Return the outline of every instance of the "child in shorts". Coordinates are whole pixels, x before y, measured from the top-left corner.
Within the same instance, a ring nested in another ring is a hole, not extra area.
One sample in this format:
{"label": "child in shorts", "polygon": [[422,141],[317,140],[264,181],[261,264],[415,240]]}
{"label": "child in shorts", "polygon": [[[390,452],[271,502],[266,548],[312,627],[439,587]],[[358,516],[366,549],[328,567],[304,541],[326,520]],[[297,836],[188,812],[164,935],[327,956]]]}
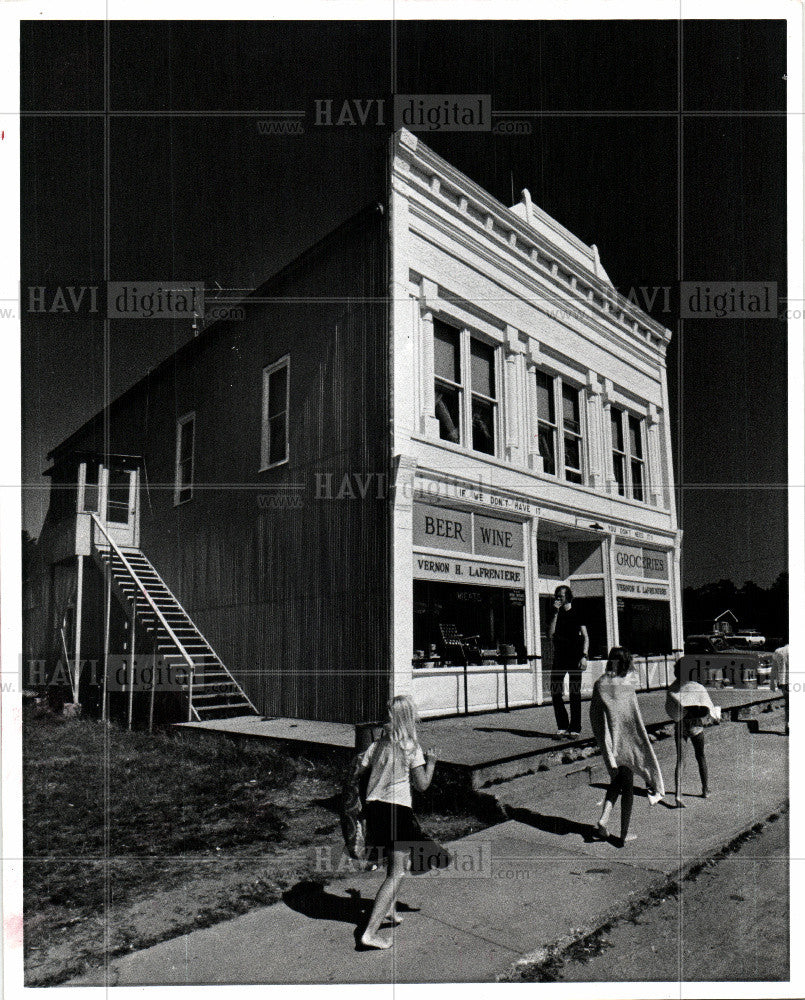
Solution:
{"label": "child in shorts", "polygon": [[703,799],[710,795],[708,770],[705,752],[705,724],[710,720],[720,722],[720,708],[714,706],[707,690],[700,684],[684,677],[683,660],[679,659],[675,665],[675,682],[667,689],[666,710],[675,723],[676,764],[675,773],[675,804],[677,808],[684,808],[681,786],[684,768],[684,746],[689,740],[693,748],[700,776]]}

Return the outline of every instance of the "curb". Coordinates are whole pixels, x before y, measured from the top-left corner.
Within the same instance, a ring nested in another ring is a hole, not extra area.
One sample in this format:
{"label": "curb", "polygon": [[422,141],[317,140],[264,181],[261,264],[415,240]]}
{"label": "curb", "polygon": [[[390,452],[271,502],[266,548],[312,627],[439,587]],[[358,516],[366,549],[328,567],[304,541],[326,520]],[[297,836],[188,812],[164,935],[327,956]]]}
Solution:
{"label": "curb", "polygon": [[546,974],[544,978],[539,977],[540,969],[556,963],[560,964],[571,949],[584,944],[594,947],[598,938],[620,922],[634,918],[647,908],[660,896],[676,894],[682,882],[695,878],[707,864],[718,861],[737,850],[752,834],[759,833],[769,825],[788,813],[789,804],[787,798],[763,819],[751,823],[722,843],[720,847],[703,857],[689,860],[670,875],[659,875],[640,899],[624,901],[624,906],[592,921],[551,943],[537,948],[512,963],[508,971],[499,975],[495,982],[552,982],[557,981]]}

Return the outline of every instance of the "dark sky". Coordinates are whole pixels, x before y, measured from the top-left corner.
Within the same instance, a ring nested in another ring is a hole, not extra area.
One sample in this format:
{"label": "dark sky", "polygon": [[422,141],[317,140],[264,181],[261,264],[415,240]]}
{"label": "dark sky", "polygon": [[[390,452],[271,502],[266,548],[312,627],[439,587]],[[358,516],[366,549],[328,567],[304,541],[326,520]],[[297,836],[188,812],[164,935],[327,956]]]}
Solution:
{"label": "dark sky", "polygon": [[[252,287],[381,192],[392,93],[490,94],[493,111],[530,112],[531,136],[431,132],[421,136],[436,151],[507,205],[527,186],[534,201],[587,243],[597,243],[604,267],[619,290],[699,281],[774,280],[786,295],[785,22],[642,22],[210,22],[109,23],[109,251],[111,280],[202,280],[209,286]],[[659,295],[651,314],[675,333],[668,354],[676,474],[684,539],[683,583],[695,585],[724,577],[767,585],[786,567],[786,325],[778,320],[678,319],[675,294],[666,313]],[[104,278],[104,23],[22,23],[22,173],[22,284],[92,284]],[[24,526],[37,535],[46,504],[45,453],[103,405],[103,328],[93,316],[27,315],[23,309],[23,428]],[[191,336],[186,322],[112,322],[109,382],[115,396]],[[386,98],[386,125],[316,127],[315,99],[332,99],[336,108],[346,99]],[[303,111],[304,135],[266,136],[256,127],[263,111]]]}

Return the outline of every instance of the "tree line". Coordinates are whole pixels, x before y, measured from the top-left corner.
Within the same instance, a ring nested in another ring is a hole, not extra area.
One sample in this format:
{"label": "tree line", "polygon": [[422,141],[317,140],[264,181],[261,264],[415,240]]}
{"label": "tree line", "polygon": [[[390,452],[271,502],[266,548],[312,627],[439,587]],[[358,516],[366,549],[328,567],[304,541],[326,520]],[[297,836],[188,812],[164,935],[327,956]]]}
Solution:
{"label": "tree line", "polygon": [[768,588],[760,587],[752,581],[746,581],[739,588],[733,581],[725,579],[695,587],[685,587],[683,591],[683,614],[685,635],[711,632],[715,617],[730,609],[738,619],[735,629],[756,629],[768,639],[779,640],[778,644],[788,643],[788,615],[789,585],[788,572],[783,570]]}

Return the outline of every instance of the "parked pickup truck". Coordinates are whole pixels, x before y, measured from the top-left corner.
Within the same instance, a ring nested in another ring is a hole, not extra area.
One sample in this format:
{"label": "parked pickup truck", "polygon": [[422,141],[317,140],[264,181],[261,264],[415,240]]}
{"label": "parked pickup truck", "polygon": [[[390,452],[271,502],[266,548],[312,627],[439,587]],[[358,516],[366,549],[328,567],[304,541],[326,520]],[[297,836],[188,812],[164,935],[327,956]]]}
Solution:
{"label": "parked pickup truck", "polygon": [[686,638],[682,663],[686,676],[707,686],[718,687],[754,687],[768,685],[771,671],[771,654],[730,643],[729,636],[717,635],[691,635]]}

